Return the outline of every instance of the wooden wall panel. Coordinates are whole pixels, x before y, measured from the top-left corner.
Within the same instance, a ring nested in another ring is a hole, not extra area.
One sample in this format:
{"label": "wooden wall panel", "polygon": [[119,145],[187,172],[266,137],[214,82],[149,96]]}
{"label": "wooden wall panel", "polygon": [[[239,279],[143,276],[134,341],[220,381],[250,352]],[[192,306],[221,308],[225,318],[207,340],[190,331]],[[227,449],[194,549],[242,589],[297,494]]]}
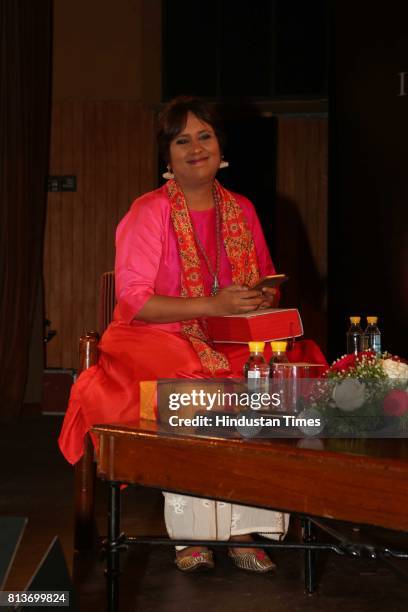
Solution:
{"label": "wooden wall panel", "polygon": [[276,259],[280,270],[289,274],[290,280],[284,288],[282,305],[299,306],[305,329],[305,337],[314,338],[325,350],[327,339],[327,205],[328,138],[327,117],[307,117],[279,117],[277,135],[277,152]]}
{"label": "wooden wall panel", "polygon": [[57,101],[53,107],[50,164],[50,175],[77,175],[77,192],[49,193],[44,256],[45,313],[58,335],[47,345],[47,367],[77,367],[78,339],[83,331],[97,328],[99,278],[102,273],[113,268],[115,251],[114,240],[116,226],[135,198],[156,186],[156,157],[153,112],[136,102],[84,101]]}

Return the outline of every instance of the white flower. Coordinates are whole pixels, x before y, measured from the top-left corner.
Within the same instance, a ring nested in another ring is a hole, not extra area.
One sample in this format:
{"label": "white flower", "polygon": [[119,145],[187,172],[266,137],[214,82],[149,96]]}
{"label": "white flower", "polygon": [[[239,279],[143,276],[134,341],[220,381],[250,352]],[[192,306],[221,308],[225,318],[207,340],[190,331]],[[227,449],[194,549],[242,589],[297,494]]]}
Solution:
{"label": "white flower", "polygon": [[314,408],[305,408],[297,417],[304,420],[308,423],[312,422],[312,424],[307,424],[305,425],[301,424],[297,426],[300,431],[307,436],[313,436],[317,435],[324,429],[325,425],[324,420],[322,416],[318,410]]}
{"label": "white flower", "polygon": [[395,379],[404,379],[408,378],[408,365],[404,363],[397,361],[393,360],[389,358],[387,359],[382,359],[381,364],[384,371],[388,378]]}
{"label": "white flower", "polygon": [[355,410],[363,405],[366,399],[366,389],[364,384],[353,378],[347,378],[336,384],[333,390],[332,396],[335,403],[339,408],[345,411],[350,412]]}

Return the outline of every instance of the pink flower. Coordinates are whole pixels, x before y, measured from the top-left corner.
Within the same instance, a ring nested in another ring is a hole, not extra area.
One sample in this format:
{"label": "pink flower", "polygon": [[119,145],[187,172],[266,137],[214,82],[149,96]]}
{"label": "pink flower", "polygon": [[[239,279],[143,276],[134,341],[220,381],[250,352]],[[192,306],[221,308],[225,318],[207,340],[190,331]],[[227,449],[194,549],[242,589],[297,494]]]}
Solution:
{"label": "pink flower", "polygon": [[404,359],[396,355],[391,355],[390,358],[391,360],[399,362],[406,364],[408,363],[406,359]]}
{"label": "pink flower", "polygon": [[383,406],[384,414],[391,416],[401,416],[408,412],[408,393],[402,390],[393,389],[388,394],[384,399]]}
{"label": "pink flower", "polygon": [[365,360],[374,359],[376,355],[373,351],[369,350],[370,351],[359,352],[356,356],[354,353],[346,355],[342,357],[338,360],[330,367],[330,371],[335,371],[333,372],[342,371],[348,371],[354,368],[359,363]]}
{"label": "pink flower", "polygon": [[341,358],[337,361],[330,367],[330,371],[340,371],[352,369],[355,365],[356,361],[356,355],[354,354],[348,354]]}

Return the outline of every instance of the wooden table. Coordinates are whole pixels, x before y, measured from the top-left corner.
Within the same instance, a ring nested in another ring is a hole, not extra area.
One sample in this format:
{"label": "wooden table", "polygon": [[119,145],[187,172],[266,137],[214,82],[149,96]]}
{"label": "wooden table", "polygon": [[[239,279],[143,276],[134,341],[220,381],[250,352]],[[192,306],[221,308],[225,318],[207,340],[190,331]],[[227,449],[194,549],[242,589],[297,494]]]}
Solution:
{"label": "wooden table", "polygon": [[[117,551],[120,529],[118,522],[120,496],[119,489],[120,483],[129,483],[171,491],[306,515],[373,525],[408,532],[408,441],[404,439],[345,440],[341,439],[308,440],[220,438],[162,431],[155,422],[141,420],[125,426],[112,424],[96,426],[91,430],[100,442],[96,457],[98,476],[110,482],[111,492],[108,541],[114,554],[108,556],[108,571],[114,576],[118,575],[119,565]],[[117,599],[113,587],[109,609],[116,609]],[[309,576],[311,589],[313,579]]]}
{"label": "wooden table", "polygon": [[[408,439],[386,439],[355,440],[332,439],[321,440],[322,449],[300,448],[297,440],[267,440],[229,439],[175,434],[159,432],[156,423],[149,421],[140,421],[130,425],[100,425],[92,430],[99,440],[97,459],[98,476],[108,480],[124,482],[274,509],[279,509],[336,519],[376,525],[392,529],[408,531]],[[302,444],[316,445],[316,440],[301,440]]]}

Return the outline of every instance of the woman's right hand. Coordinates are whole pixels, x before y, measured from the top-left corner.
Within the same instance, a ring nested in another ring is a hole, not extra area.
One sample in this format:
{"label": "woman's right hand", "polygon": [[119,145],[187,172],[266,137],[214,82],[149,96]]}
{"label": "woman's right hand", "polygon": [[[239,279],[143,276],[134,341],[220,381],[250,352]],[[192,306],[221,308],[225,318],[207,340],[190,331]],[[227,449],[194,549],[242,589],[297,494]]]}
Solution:
{"label": "woman's right hand", "polygon": [[169,323],[189,320],[204,317],[243,314],[257,309],[266,299],[261,292],[244,286],[232,285],[220,290],[215,296],[207,297],[178,297],[154,295],[147,300],[134,319],[154,323]]}
{"label": "woman's right hand", "polygon": [[246,313],[257,309],[264,300],[261,292],[256,290],[250,289],[246,286],[232,285],[222,289],[214,296],[210,300],[212,313],[208,316],[220,316]]}

